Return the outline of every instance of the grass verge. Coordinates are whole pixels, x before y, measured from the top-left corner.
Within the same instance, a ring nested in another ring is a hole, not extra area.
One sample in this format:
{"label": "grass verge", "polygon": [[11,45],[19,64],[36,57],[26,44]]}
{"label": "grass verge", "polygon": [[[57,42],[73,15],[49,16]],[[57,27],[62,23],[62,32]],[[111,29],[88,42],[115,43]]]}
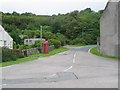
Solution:
{"label": "grass verge", "polygon": [[32,61],[38,59],[37,57],[33,57],[29,56],[31,57],[22,58],[18,59],[15,61],[4,62],[0,63],[0,68],[2,65],[2,67],[11,65],[18,64],[23,62]]}
{"label": "grass verge", "polygon": [[116,59],[114,60],[119,60],[120,58],[120,57],[117,57],[105,55],[99,53],[97,49],[97,47],[95,47],[91,49],[90,52],[95,55],[100,56],[107,58]]}
{"label": "grass verge", "polygon": [[33,54],[32,56],[42,57],[46,57],[54,55],[58,53],[63,52],[68,50],[70,49],[63,47],[59,47],[61,48],[55,49],[47,54]]}
{"label": "grass verge", "polygon": [[0,67],[2,67],[12,65],[21,63],[35,60],[39,58],[40,57],[46,57],[54,55],[58,53],[63,52],[69,50],[69,49],[63,47],[59,47],[61,48],[55,49],[52,51],[48,53],[50,54],[35,54],[25,58],[22,58],[18,59],[15,61],[4,62],[0,63]]}

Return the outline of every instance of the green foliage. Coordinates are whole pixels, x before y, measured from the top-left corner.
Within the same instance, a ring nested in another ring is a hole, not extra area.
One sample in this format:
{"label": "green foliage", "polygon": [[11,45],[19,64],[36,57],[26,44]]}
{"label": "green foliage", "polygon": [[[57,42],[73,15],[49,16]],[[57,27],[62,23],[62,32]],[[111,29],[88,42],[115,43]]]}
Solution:
{"label": "green foliage", "polygon": [[35,42],[34,47],[41,47],[42,43],[42,41],[38,40],[36,41]]}
{"label": "green foliage", "polygon": [[43,38],[51,39],[55,39],[55,34],[51,33],[53,32],[47,31],[45,32],[43,32]]}
{"label": "green foliage", "polygon": [[86,42],[83,38],[79,38],[79,37],[75,39],[70,41],[70,44],[75,45],[79,44],[84,45],[86,44]]}
{"label": "green foliage", "polygon": [[107,55],[100,54],[100,52],[99,52],[97,47],[92,48],[90,51],[93,55],[94,54],[98,56],[101,56],[106,58],[117,59],[115,60],[120,60],[120,57],[109,56]]}
{"label": "green foliage", "polygon": [[34,45],[28,45],[24,44],[26,45],[23,44],[22,45],[18,45],[17,49],[22,49],[20,50],[27,49],[34,48]]}
{"label": "green foliage", "polygon": [[58,53],[63,52],[69,50],[69,49],[62,47],[57,49],[56,49],[50,52],[48,53],[50,54],[35,54],[25,58],[21,58],[16,60],[17,61],[12,61],[4,62],[0,63],[0,66],[4,66],[2,67],[7,66],[21,63],[35,60],[39,58],[40,57],[46,57],[57,54]]}
{"label": "green foliage", "polygon": [[14,54],[16,53],[12,51],[12,50],[5,47],[3,47],[2,50],[2,62],[10,61],[14,61],[17,60],[17,56]]}
{"label": "green foliage", "polygon": [[19,36],[19,30],[15,30],[10,33],[10,34],[13,39],[16,43],[17,44],[21,44],[21,38]]}
{"label": "green foliage", "polygon": [[[21,44],[23,44],[23,40],[26,38],[31,38],[35,37],[39,38],[40,36],[40,25],[44,26],[43,27],[43,38],[54,39],[56,39],[60,41],[61,43],[66,42],[69,44],[69,42],[75,43],[75,41],[80,41],[75,39],[78,38],[82,39],[81,38],[85,41],[81,43],[90,44],[95,44],[97,41],[97,37],[99,37],[100,31],[99,33],[100,28],[99,27],[100,25],[99,20],[103,12],[103,10],[101,10],[97,12],[94,11],[89,8],[84,9],[86,10],[76,11],[78,10],[65,14],[61,14],[49,16],[42,16],[33,14],[29,12],[24,13],[20,14],[16,12],[10,13],[3,13],[3,17],[2,19],[4,28],[8,31],[13,38],[16,43],[16,45]],[[26,36],[23,38],[21,38],[21,35]]]}
{"label": "green foliage", "polygon": [[30,61],[36,60],[38,57],[27,57],[25,58],[20,58],[15,61],[9,61],[0,63],[0,66],[4,66],[2,67],[7,66],[17,64]]}
{"label": "green foliage", "polygon": [[14,52],[17,58],[23,58],[25,56],[21,53],[23,52],[19,49],[13,49],[12,51]]}
{"label": "green foliage", "polygon": [[60,33],[56,33],[56,39],[60,41],[61,42],[61,46],[64,46],[66,43],[67,38],[62,34]]}
{"label": "green foliage", "polygon": [[68,48],[61,47],[57,49],[55,49],[51,51],[47,54],[35,54],[31,56],[43,57],[46,57],[57,54],[58,53],[63,52],[69,50]]}
{"label": "green foliage", "polygon": [[49,41],[49,45],[54,45],[56,47],[54,48],[59,48],[61,46],[61,42],[58,40],[54,39],[50,39]]}

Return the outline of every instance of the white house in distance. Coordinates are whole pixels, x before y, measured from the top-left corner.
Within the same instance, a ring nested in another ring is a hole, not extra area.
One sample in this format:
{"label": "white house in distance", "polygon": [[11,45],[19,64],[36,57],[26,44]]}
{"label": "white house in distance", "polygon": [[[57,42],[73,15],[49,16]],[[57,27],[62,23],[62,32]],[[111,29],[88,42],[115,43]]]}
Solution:
{"label": "white house in distance", "polygon": [[13,40],[10,35],[6,32],[2,26],[0,24],[0,47],[6,47],[10,49],[13,49]]}
{"label": "white house in distance", "polygon": [[[40,40],[41,42],[41,38],[32,38],[30,39],[26,39],[24,40],[24,44],[28,45],[32,45],[36,43],[34,42]],[[42,39],[43,42],[45,39]]]}

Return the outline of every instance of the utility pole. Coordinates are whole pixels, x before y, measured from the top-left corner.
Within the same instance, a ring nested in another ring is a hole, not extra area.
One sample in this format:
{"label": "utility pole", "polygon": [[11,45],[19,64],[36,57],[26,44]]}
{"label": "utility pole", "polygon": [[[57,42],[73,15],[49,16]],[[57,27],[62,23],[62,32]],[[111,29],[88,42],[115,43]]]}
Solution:
{"label": "utility pole", "polygon": [[40,37],[42,41],[42,26],[40,26]]}
{"label": "utility pole", "polygon": [[40,46],[41,49],[41,53],[42,51],[42,24],[40,27],[40,34],[41,44],[41,48]]}

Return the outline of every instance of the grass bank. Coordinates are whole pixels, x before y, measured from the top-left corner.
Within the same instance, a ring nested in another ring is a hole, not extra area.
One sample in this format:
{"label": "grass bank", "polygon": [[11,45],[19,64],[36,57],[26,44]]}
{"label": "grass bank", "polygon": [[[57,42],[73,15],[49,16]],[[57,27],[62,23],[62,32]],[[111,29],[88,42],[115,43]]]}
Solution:
{"label": "grass bank", "polygon": [[42,57],[46,57],[54,55],[58,53],[63,52],[68,50],[70,49],[63,47],[59,47],[61,48],[55,49],[47,54],[34,54],[31,56]]}
{"label": "grass bank", "polygon": [[90,52],[95,55],[107,58],[115,59],[116,60],[120,59],[120,57],[116,57],[105,55],[101,54],[98,52],[97,47],[95,47],[91,49]]}
{"label": "grass bank", "polygon": [[4,62],[0,63],[0,67],[2,67],[12,65],[21,63],[31,61],[36,60],[41,57],[46,57],[54,55],[58,53],[63,52],[69,50],[69,49],[63,47],[59,47],[61,48],[55,49],[47,54],[35,54],[25,58],[22,58],[18,59],[15,61]]}

